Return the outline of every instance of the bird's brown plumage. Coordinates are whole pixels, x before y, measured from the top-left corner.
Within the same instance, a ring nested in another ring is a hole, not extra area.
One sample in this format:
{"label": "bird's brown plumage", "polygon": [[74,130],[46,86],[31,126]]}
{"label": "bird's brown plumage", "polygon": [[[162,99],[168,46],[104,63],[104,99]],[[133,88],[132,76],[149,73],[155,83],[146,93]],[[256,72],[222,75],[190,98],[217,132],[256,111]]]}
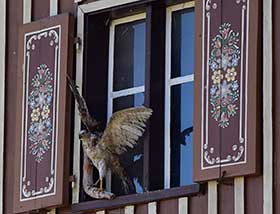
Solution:
{"label": "bird's brown plumage", "polygon": [[[82,142],[84,152],[92,162],[94,166],[98,169],[101,181],[104,177],[109,169],[118,176],[122,181],[124,188],[126,191],[132,186],[132,182],[126,177],[124,170],[120,163],[119,158],[120,155],[127,151],[127,148],[132,148],[136,145],[139,138],[143,135],[146,125],[146,123],[152,113],[152,109],[143,106],[139,107],[129,108],[119,111],[113,114],[103,133],[96,131],[96,120],[92,119],[87,109],[86,103],[78,91],[72,80],[68,82],[71,89],[77,102],[82,121],[87,128],[87,131],[82,131],[80,134],[80,138]],[[93,126],[91,122],[87,122],[89,121],[93,121]]]}

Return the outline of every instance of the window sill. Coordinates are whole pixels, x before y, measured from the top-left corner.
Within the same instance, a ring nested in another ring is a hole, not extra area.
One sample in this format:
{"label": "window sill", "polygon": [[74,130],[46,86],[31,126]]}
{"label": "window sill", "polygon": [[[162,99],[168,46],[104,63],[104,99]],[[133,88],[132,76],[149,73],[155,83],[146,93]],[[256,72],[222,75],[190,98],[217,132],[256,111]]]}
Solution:
{"label": "window sill", "polygon": [[91,211],[95,210],[99,210],[112,209],[122,207],[129,205],[141,204],[142,203],[147,203],[155,201],[167,199],[174,198],[189,196],[198,195],[196,194],[201,194],[203,191],[202,185],[198,184],[192,184],[194,185],[182,186],[184,187],[179,187],[168,189],[154,191],[137,194],[128,195],[116,197],[115,199],[109,200],[97,200],[85,202],[74,204],[72,206],[72,211],[75,213],[79,213]]}

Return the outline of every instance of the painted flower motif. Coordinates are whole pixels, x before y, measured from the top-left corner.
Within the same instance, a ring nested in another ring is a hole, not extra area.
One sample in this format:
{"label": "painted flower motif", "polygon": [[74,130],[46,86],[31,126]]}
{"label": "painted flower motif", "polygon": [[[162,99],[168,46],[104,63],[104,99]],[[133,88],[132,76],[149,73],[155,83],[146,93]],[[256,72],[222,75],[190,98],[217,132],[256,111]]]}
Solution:
{"label": "painted flower motif", "polygon": [[235,106],[237,105],[231,104],[230,104],[227,106],[228,110],[228,116],[232,116],[236,114],[237,107]]}
{"label": "painted flower motif", "polygon": [[213,84],[220,84],[221,80],[223,79],[223,75],[221,71],[222,70],[217,70],[219,71],[214,71],[214,74],[212,76]]}
{"label": "painted flower motif", "polygon": [[45,105],[46,101],[47,95],[43,93],[39,93],[38,97],[35,99],[35,100],[40,107],[41,108]]}
{"label": "painted flower motif", "polygon": [[31,115],[31,121],[34,122],[38,121],[40,116],[40,109],[38,108],[34,109],[33,108]]}
{"label": "painted flower motif", "polygon": [[46,104],[43,108],[43,110],[41,114],[43,119],[44,119],[48,118],[50,111],[48,106]]}
{"label": "painted flower motif", "polygon": [[237,74],[237,72],[236,72],[234,67],[230,68],[229,69],[228,67],[227,72],[225,76],[228,82],[233,81],[234,81]]}
{"label": "painted flower motif", "polygon": [[239,86],[237,76],[237,69],[239,62],[240,57],[240,53],[238,45],[239,39],[239,33],[235,33],[231,28],[231,24],[225,23],[219,27],[219,33],[214,37],[211,44],[212,48],[209,61],[209,65],[212,72],[212,86],[210,83],[210,94],[211,114],[212,118],[218,122],[218,126],[225,128],[230,125],[230,118],[236,115],[238,110],[237,102],[239,98]]}
{"label": "painted flower motif", "polygon": [[29,153],[35,157],[35,161],[39,163],[43,160],[44,154],[50,149],[50,145],[53,143],[51,138],[53,129],[52,124],[52,120],[49,116],[50,114],[53,97],[52,74],[46,64],[42,64],[37,67],[37,72],[34,76],[31,81],[31,85],[33,86],[32,90],[29,95],[28,104],[32,112],[30,116],[31,120],[30,125],[28,130],[29,148]]}

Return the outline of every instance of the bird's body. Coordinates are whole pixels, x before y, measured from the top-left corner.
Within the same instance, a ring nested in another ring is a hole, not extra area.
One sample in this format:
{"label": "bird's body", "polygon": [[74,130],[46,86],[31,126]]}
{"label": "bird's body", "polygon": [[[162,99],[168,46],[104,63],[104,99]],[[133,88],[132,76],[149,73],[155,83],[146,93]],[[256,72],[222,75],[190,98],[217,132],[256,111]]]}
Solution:
{"label": "bird's body", "polygon": [[124,170],[120,163],[119,158],[120,155],[127,151],[128,146],[132,149],[142,135],[143,134],[146,120],[151,116],[152,110],[148,108],[144,107],[137,107],[135,108],[130,108],[114,113],[111,119],[103,133],[99,132],[92,133],[83,129],[80,134],[80,139],[82,142],[84,152],[88,157],[91,161],[94,166],[98,169],[99,175],[100,185],[100,189],[102,189],[102,182],[106,175],[109,170],[113,173],[117,175],[121,180],[124,188],[126,192],[133,187],[131,182],[125,175]]}
{"label": "bird's body", "polygon": [[102,182],[109,170],[117,176],[121,180],[126,193],[132,185],[132,183],[127,177],[123,168],[120,163],[119,158],[123,153],[127,151],[127,148],[133,148],[137,143],[139,138],[143,135],[146,125],[146,123],[152,113],[152,109],[143,106],[125,109],[114,113],[111,118],[104,131],[105,132],[100,132],[97,127],[98,123],[95,119],[90,116],[84,99],[79,93],[75,85],[71,79],[69,84],[71,89],[78,104],[78,107],[82,121],[87,130],[81,130],[79,137],[82,143],[84,153],[91,161],[93,165],[97,168],[99,173],[100,189],[103,190]]}

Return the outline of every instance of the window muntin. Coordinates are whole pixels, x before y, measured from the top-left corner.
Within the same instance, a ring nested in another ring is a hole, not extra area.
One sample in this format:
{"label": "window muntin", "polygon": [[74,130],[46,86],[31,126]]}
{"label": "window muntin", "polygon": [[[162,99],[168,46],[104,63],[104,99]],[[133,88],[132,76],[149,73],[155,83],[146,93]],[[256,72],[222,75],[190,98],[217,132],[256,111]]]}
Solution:
{"label": "window muntin", "polygon": [[[139,106],[144,104],[144,94],[145,88],[144,84],[145,80],[145,44],[146,32],[145,13],[144,13],[119,19],[113,20],[110,27],[109,55],[108,84],[108,95],[107,116],[107,120],[109,120],[114,112],[123,109],[131,107]],[[122,164],[127,174],[132,180],[135,187],[135,192],[139,193],[143,191],[143,142],[139,142],[135,148],[121,157]],[[106,181],[106,188],[113,191],[117,195],[124,194],[121,187],[120,182],[117,178],[108,173]]]}
{"label": "window muntin", "polygon": [[[165,176],[164,180],[165,188],[192,184],[192,126],[193,102],[194,60],[193,62],[194,54],[194,2],[187,2],[189,3],[180,4],[167,8],[166,13],[166,64],[165,87]],[[188,135],[184,136],[187,131]]]}

